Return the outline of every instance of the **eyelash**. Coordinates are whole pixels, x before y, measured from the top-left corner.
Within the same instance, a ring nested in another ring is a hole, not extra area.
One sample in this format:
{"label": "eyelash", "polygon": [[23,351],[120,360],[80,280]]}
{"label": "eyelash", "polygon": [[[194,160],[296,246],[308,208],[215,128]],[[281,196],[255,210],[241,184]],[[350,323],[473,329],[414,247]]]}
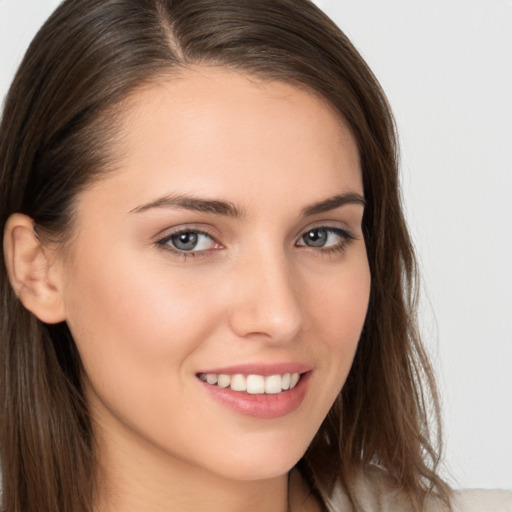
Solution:
{"label": "eyelash", "polygon": [[[185,260],[189,257],[197,258],[198,257],[207,257],[210,251],[222,248],[222,244],[218,243],[213,235],[207,231],[193,228],[184,228],[175,231],[156,241],[156,245],[163,250],[169,251],[174,255]],[[303,231],[295,245],[295,247],[305,248],[309,250],[317,251],[323,254],[330,254],[342,252],[346,249],[349,243],[357,239],[354,235],[345,229],[329,226],[316,226]],[[170,243],[173,238],[184,234],[192,234],[209,237],[216,245],[215,249],[198,250],[192,250],[188,251],[175,248]],[[340,242],[334,245],[325,247],[319,247],[309,246],[305,244],[299,244],[299,241],[304,239],[307,234],[316,231],[323,231],[330,235],[334,234],[340,238]]]}
{"label": "eyelash", "polygon": [[329,237],[329,235],[333,234],[339,237],[340,241],[332,246],[314,248],[314,246],[310,246],[296,242],[295,246],[304,247],[310,250],[318,250],[323,254],[330,254],[344,252],[346,249],[349,243],[357,238],[347,230],[338,227],[326,226],[316,226],[307,230],[300,235],[299,240],[303,240],[307,234],[317,231],[325,231]]}
{"label": "eyelash", "polygon": [[211,249],[209,250],[196,251],[192,250],[188,251],[184,250],[180,250],[172,246],[170,243],[174,237],[186,234],[193,234],[205,236],[209,238],[221,249],[222,245],[218,243],[213,235],[204,230],[193,228],[183,228],[175,231],[156,241],[157,246],[163,250],[170,252],[174,255],[185,260],[190,257],[194,258],[207,256]]}

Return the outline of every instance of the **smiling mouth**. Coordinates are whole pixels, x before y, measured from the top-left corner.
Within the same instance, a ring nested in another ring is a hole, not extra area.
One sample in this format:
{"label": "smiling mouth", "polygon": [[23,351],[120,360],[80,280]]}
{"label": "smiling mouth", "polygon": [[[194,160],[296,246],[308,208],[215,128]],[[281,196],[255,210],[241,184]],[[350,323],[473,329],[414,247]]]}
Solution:
{"label": "smiling mouth", "polygon": [[228,388],[236,392],[246,393],[255,395],[262,394],[278,394],[293,389],[298,383],[301,377],[301,373],[292,373],[278,374],[267,376],[252,374],[248,375],[238,374],[229,375],[225,374],[201,373],[197,375],[202,381],[219,388]]}

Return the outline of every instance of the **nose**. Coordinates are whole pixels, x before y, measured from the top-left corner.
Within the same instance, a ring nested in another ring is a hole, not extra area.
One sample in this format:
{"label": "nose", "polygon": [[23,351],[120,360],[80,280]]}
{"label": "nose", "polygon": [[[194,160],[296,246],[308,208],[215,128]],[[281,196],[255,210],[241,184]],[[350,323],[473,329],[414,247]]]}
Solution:
{"label": "nose", "polygon": [[294,277],[291,267],[283,255],[260,254],[244,259],[238,263],[238,267],[233,280],[232,302],[229,321],[231,328],[236,335],[243,338],[266,339],[278,343],[285,343],[293,340],[301,330],[303,319],[300,296],[300,284]]}

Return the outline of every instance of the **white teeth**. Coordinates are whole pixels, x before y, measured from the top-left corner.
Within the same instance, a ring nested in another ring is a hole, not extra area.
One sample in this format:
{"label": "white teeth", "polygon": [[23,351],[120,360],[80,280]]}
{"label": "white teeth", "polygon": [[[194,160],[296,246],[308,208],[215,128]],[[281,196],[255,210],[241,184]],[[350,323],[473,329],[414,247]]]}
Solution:
{"label": "white teeth", "polygon": [[252,394],[261,394],[265,392],[265,378],[260,375],[249,375],[247,378],[247,393]]}
{"label": "white teeth", "polygon": [[282,379],[281,375],[274,375],[265,378],[265,393],[270,394],[276,394],[281,392],[282,390]]}
{"label": "white teeth", "polygon": [[236,374],[232,375],[222,374],[217,375],[212,373],[204,374],[198,375],[201,380],[211,385],[216,385],[222,388],[226,388],[230,387],[231,390],[239,392],[246,392],[250,394],[276,394],[294,388],[300,380],[300,373],[288,373],[281,375],[278,374],[269,376],[265,376],[253,374],[246,376],[242,374]]}
{"label": "white teeth", "polygon": [[215,374],[207,374],[206,377],[206,381],[207,383],[212,385],[217,384],[218,380],[218,376]]}
{"label": "white teeth", "polygon": [[231,377],[231,389],[234,391],[246,391],[247,388],[246,379],[243,375],[239,374],[236,374]]}
{"label": "white teeth", "polygon": [[230,386],[231,381],[231,377],[229,375],[221,374],[218,376],[218,380],[217,385],[222,388],[226,388]]}

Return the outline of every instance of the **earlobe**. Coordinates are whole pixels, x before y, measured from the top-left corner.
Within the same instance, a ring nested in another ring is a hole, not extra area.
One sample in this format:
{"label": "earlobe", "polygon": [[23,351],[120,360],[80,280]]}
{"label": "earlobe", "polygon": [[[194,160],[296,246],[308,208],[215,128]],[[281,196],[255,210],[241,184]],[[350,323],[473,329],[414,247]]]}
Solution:
{"label": "earlobe", "polygon": [[65,311],[62,294],[59,266],[54,264],[55,251],[44,246],[35,232],[33,219],[25,215],[17,213],[10,216],[6,224],[4,234],[4,252],[9,279],[11,284],[23,305],[44,323],[57,323],[65,320]]}

